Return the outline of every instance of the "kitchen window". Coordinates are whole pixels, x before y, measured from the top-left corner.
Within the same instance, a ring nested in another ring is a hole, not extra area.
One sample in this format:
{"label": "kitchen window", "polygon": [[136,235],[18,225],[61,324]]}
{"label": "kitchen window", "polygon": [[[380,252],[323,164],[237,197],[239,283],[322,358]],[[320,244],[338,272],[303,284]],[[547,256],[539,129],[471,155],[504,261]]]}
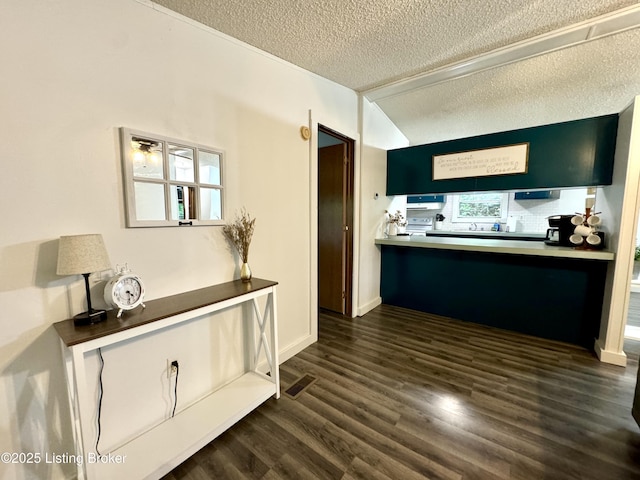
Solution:
{"label": "kitchen window", "polygon": [[479,222],[488,222],[492,223],[506,218],[508,206],[509,193],[493,192],[488,193],[473,193],[453,195],[453,207],[452,222],[460,223]]}

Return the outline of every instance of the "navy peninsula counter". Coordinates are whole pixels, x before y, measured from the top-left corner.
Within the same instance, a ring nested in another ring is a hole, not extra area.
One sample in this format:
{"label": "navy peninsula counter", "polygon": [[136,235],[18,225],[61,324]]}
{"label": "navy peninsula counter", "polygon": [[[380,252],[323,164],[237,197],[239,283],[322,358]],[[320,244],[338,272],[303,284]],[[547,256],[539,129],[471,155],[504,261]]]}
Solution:
{"label": "navy peninsula counter", "polygon": [[592,348],[594,340],[598,335],[608,261],[614,260],[614,254],[605,250],[596,251],[550,246],[541,241],[415,236],[400,236],[375,240],[382,250],[381,295],[384,303],[565,342]]}

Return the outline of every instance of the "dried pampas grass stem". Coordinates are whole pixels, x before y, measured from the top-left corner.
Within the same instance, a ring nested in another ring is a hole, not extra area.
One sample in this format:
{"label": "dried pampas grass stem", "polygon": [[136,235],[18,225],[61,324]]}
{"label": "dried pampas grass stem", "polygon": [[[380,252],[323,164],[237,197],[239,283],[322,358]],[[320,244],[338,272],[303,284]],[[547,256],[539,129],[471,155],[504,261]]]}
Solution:
{"label": "dried pampas grass stem", "polygon": [[240,213],[236,218],[233,223],[227,224],[223,226],[223,233],[226,238],[233,246],[237,251],[242,260],[243,263],[248,263],[249,248],[254,230],[255,218],[252,219],[245,209],[243,208]]}

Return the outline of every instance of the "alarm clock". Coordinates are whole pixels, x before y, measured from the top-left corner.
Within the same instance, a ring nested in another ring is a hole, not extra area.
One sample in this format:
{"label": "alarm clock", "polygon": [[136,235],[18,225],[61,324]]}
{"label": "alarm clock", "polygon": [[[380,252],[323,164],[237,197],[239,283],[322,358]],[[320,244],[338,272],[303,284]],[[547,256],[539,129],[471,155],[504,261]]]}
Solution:
{"label": "alarm clock", "polygon": [[118,309],[117,318],[121,317],[123,311],[133,309],[140,305],[145,308],[143,301],[145,292],[144,284],[139,276],[131,272],[126,265],[113,277],[107,282],[104,292],[104,298],[106,303],[110,306]]}

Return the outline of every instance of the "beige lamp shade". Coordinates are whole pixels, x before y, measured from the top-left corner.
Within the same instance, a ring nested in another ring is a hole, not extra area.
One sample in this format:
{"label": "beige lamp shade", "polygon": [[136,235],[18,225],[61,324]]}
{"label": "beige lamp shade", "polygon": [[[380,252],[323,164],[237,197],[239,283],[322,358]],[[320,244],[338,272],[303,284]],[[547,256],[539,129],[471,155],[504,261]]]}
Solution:
{"label": "beige lamp shade", "polygon": [[107,270],[111,268],[110,262],[101,234],[86,234],[84,235],[61,236],[59,242],[57,270],[57,275],[63,275],[84,274]]}

